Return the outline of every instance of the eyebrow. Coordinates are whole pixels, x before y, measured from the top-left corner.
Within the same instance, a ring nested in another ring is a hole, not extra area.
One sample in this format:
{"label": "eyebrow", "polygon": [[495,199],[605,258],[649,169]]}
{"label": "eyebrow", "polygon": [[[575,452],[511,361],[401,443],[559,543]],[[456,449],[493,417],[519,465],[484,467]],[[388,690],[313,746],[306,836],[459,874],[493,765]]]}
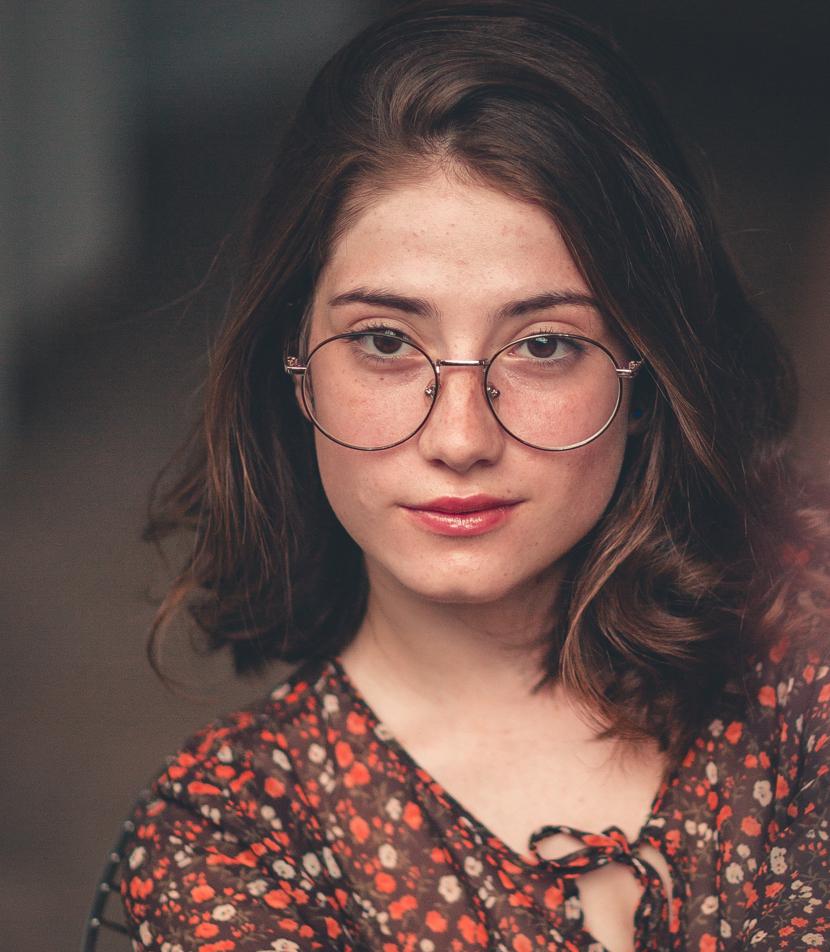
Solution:
{"label": "eyebrow", "polygon": [[[423,299],[400,295],[384,289],[376,290],[359,287],[332,297],[328,303],[331,308],[356,303],[360,303],[383,307],[420,317],[437,318],[438,313],[431,303]],[[568,305],[573,305],[598,309],[598,302],[592,295],[572,289],[563,289],[542,293],[525,299],[509,302],[498,309],[493,316],[497,321],[517,317],[533,312]]]}

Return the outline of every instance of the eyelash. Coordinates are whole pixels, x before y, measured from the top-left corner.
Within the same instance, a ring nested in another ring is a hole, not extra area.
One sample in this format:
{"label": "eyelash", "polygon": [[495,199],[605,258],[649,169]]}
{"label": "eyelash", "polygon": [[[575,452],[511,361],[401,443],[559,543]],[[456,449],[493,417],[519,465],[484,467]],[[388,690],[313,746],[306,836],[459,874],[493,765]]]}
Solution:
{"label": "eyelash", "polygon": [[354,333],[384,333],[388,334],[392,333],[399,337],[408,340],[412,340],[406,333],[399,329],[382,323],[372,323],[354,329]]}
{"label": "eyelash", "polygon": [[[392,334],[405,340],[412,341],[411,337],[403,331],[397,328],[382,323],[375,322],[354,329],[354,333],[381,333]],[[536,337],[561,334],[561,331],[557,331],[551,328],[540,327],[528,333],[524,333],[519,336],[523,338],[530,337]]]}

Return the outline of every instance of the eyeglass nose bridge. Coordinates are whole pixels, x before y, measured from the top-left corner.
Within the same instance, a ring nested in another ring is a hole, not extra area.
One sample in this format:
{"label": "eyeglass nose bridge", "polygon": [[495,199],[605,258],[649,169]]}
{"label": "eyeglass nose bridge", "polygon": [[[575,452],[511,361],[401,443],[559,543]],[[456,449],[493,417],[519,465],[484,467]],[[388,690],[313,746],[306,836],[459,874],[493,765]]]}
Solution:
{"label": "eyeglass nose bridge", "polygon": [[[435,384],[430,384],[425,390],[425,395],[434,401],[439,393],[441,378],[440,373],[441,367],[449,366],[456,367],[479,367],[486,371],[492,361],[491,359],[474,359],[464,360],[441,359],[432,361],[435,372],[436,381]],[[500,391],[495,387],[491,385],[487,385],[486,390],[486,394],[490,401],[494,400],[500,396]]]}

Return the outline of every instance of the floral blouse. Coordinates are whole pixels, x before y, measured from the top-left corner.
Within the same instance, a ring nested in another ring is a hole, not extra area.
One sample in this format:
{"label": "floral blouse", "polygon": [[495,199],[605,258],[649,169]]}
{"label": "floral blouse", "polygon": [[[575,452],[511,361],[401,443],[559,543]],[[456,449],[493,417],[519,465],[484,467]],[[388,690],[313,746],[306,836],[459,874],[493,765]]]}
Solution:
{"label": "floral blouse", "polygon": [[[135,817],[136,829],[123,864],[122,894],[137,952],[305,952],[309,950],[437,952],[474,950],[603,952],[604,946],[585,930],[578,884],[583,873],[611,861],[625,864],[644,887],[634,921],[637,952],[744,950],[830,951],[830,667],[816,647],[793,647],[783,640],[746,674],[752,703],[740,717],[719,710],[660,789],[637,840],[631,844],[617,827],[591,832],[549,825],[535,832],[523,856],[504,845],[412,759],[372,712],[336,658],[308,661],[262,702],[200,731],[169,763]],[[559,830],[575,835],[585,845],[556,861],[539,857],[536,842]],[[673,889],[671,917],[660,875],[635,850],[646,842],[660,851],[670,867]]]}

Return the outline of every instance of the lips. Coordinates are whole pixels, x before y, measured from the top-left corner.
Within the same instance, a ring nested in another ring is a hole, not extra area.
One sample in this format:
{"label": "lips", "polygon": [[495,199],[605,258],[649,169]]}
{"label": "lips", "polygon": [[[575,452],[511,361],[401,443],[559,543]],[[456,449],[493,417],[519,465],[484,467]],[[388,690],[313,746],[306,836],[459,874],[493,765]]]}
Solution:
{"label": "lips", "polygon": [[470,513],[493,509],[502,508],[518,504],[518,500],[503,499],[482,494],[465,497],[440,497],[424,503],[406,507],[419,511],[426,511],[450,514],[457,514]]}
{"label": "lips", "polygon": [[435,534],[455,537],[481,535],[499,527],[505,523],[522,501],[514,500],[479,494],[467,497],[442,497],[415,505],[402,507],[407,516],[421,528]]}

